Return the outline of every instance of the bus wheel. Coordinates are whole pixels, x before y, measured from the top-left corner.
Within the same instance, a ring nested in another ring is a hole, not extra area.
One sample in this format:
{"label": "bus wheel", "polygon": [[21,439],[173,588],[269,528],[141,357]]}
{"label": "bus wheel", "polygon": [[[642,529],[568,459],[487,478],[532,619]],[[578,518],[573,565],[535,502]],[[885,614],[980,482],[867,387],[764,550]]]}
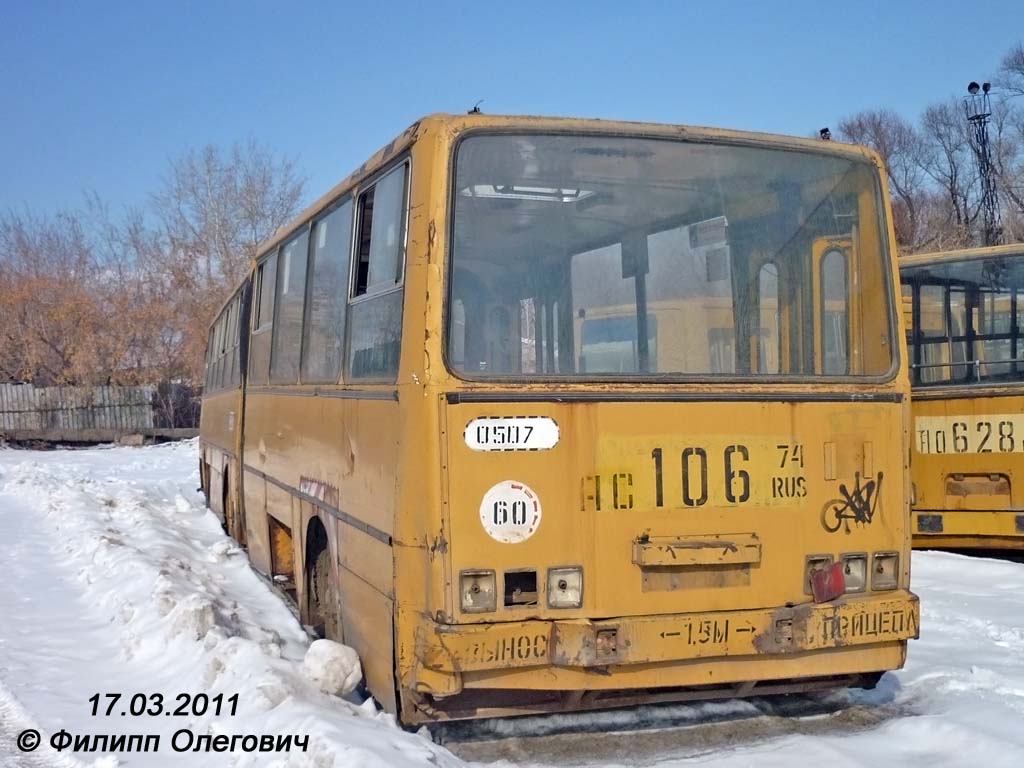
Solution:
{"label": "bus wheel", "polygon": [[860,676],[853,687],[858,687],[867,690],[874,690],[885,673],[883,672],[875,672],[873,673],[866,673]]}
{"label": "bus wheel", "polygon": [[340,643],[344,642],[340,616],[340,598],[335,580],[332,578],[331,555],[323,528],[317,520],[311,527],[309,539],[313,557],[307,560],[307,599],[309,622],[318,637],[331,639]]}

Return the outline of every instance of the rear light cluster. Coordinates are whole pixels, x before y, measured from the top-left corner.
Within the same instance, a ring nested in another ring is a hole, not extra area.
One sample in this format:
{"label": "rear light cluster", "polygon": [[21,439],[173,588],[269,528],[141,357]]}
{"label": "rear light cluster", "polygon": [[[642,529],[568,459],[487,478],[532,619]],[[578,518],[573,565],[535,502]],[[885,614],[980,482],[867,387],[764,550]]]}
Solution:
{"label": "rear light cluster", "polygon": [[494,611],[496,604],[496,583],[494,571],[485,570],[477,571],[463,571],[460,576],[461,586],[461,604],[463,612],[470,613],[477,613]]}
{"label": "rear light cluster", "polygon": [[[462,570],[460,577],[461,608],[464,613],[480,613],[496,611],[498,591],[497,575],[494,570]],[[545,594],[547,606],[554,609],[579,608],[582,604],[583,580],[582,567],[564,567],[548,568]],[[539,605],[539,597],[536,571],[518,569],[504,572],[504,606],[509,608]]]}
{"label": "rear light cluster", "polygon": [[[845,592],[850,593],[864,592],[869,588],[874,591],[883,591],[897,589],[899,577],[899,552],[877,552],[869,559],[868,553],[858,553],[843,553],[839,557],[845,582]],[[831,568],[834,562],[834,555],[811,555],[806,559],[804,577],[804,594],[812,594],[811,577],[814,572]]]}

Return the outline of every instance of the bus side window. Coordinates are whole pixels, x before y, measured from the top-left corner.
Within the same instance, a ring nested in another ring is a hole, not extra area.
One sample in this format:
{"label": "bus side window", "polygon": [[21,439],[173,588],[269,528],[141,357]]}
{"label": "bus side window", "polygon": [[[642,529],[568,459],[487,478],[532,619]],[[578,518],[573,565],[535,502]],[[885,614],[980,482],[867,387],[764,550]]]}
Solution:
{"label": "bus side window", "polygon": [[352,297],[350,301],[348,323],[349,336],[347,370],[347,380],[372,380],[393,382],[397,377],[401,344],[403,287],[403,268],[405,253],[406,197],[408,164],[404,163],[383,176],[371,187],[360,194],[357,205],[358,215]]}
{"label": "bus side window", "polygon": [[252,316],[252,329],[249,353],[249,383],[255,385],[266,385],[268,381],[271,346],[271,336],[277,264],[277,254],[273,253],[257,266]]}
{"label": "bus side window", "polygon": [[225,388],[226,382],[225,375],[228,320],[228,310],[226,307],[219,318],[218,323],[220,330],[220,339],[217,348],[218,357],[217,386],[221,389]]}
{"label": "bus side window", "polygon": [[314,223],[310,270],[311,274],[305,324],[305,336],[303,342],[301,373],[303,382],[337,383],[341,375],[345,333],[348,286],[348,270],[351,247],[353,203],[348,200]]}
{"label": "bus side window", "polygon": [[220,356],[219,352],[220,340],[220,318],[218,316],[214,323],[213,330],[213,343],[211,353],[211,389],[215,391],[219,388],[219,368]]}
{"label": "bus side window", "polygon": [[913,313],[913,286],[905,282],[901,284],[902,309],[907,335],[908,342],[912,341],[914,328]]}
{"label": "bus side window", "polygon": [[214,385],[223,390],[225,385],[224,376],[226,361],[225,353],[227,330],[227,321],[226,314],[222,313],[218,321],[219,331],[219,341],[217,347],[218,360],[217,369],[217,379]]}
{"label": "bus side window", "polygon": [[212,341],[213,339],[213,328],[212,325],[208,333],[208,338],[205,363],[206,363],[205,372],[205,389],[207,392],[211,390],[211,382],[212,368],[211,364],[213,353]]}
{"label": "bus side window", "polygon": [[293,384],[298,382],[302,325],[306,282],[306,271],[308,247],[308,230],[304,230],[283,246],[278,260],[270,381],[275,384]]}
{"label": "bus side window", "polygon": [[948,289],[947,296],[951,326],[949,330],[951,360],[954,364],[952,368],[952,379],[957,380],[964,380],[973,374],[973,367],[969,365],[967,341],[968,329],[968,291],[962,287],[953,287]]}
{"label": "bus side window", "polygon": [[222,379],[221,383],[223,387],[228,388],[233,387],[233,362],[234,358],[233,354],[236,341],[236,326],[235,321],[236,311],[236,303],[233,298],[229,303],[226,310],[226,325],[224,351],[224,369],[222,373]]}
{"label": "bus side window", "polygon": [[927,384],[950,379],[949,358],[945,305],[946,291],[939,285],[919,285],[920,327],[918,331],[921,338],[921,358],[920,381]]}
{"label": "bus side window", "polygon": [[237,388],[240,384],[239,357],[240,353],[240,327],[241,305],[242,301],[240,293],[234,300],[232,304],[233,308],[231,332],[232,333],[230,371],[230,385]]}

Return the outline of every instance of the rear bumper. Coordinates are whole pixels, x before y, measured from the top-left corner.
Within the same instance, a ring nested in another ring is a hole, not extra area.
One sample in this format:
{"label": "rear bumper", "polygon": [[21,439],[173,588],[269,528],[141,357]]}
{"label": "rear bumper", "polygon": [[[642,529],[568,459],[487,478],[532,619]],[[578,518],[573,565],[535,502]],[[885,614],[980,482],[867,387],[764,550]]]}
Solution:
{"label": "rear bumper", "polygon": [[917,510],[912,513],[912,534],[914,547],[969,547],[1024,548],[1024,511],[1018,510],[992,511],[983,510],[973,511]]}
{"label": "rear bumper", "polygon": [[920,614],[917,595],[905,590],[859,596],[849,595],[827,604],[807,603],[791,607],[593,620],[584,619],[468,625],[422,624],[418,633],[416,681],[413,685],[423,692],[444,695],[462,687],[454,682],[463,673],[541,667],[614,672],[637,665],[747,657],[771,657],[906,641],[918,636]]}

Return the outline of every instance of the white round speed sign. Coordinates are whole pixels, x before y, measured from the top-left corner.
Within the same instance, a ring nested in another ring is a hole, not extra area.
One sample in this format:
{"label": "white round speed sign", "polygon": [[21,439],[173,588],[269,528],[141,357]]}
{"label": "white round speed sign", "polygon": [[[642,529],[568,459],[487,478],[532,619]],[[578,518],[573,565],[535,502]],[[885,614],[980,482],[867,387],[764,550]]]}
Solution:
{"label": "white round speed sign", "polygon": [[538,496],[524,483],[507,480],[494,485],[485,494],[480,505],[480,519],[485,530],[489,536],[499,542],[512,544],[524,541],[532,536],[540,524],[542,511]]}

